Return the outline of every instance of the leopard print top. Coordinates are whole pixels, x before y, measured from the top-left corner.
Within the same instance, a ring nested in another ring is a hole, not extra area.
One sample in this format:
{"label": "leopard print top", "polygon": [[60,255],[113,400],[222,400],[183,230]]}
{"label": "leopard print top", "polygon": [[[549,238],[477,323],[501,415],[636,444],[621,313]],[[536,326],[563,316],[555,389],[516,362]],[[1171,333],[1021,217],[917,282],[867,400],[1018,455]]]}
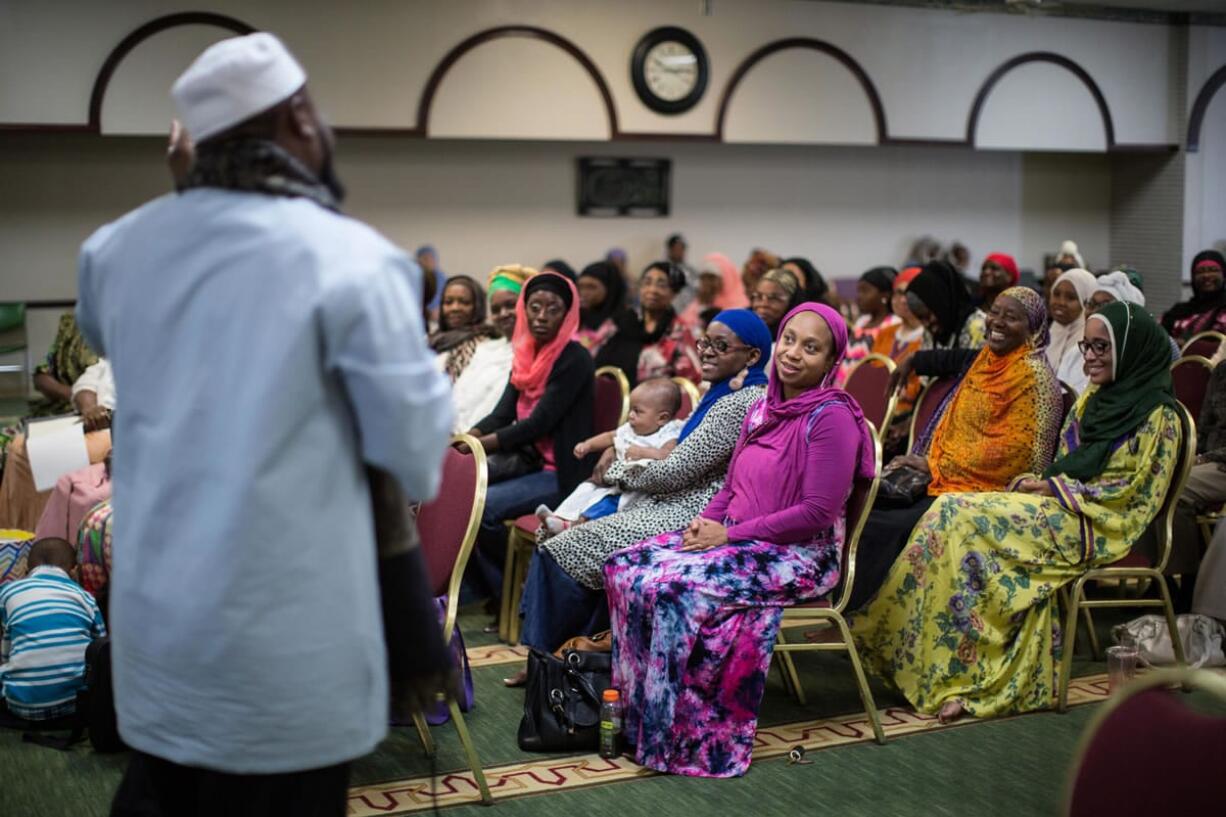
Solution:
{"label": "leopard print top", "polygon": [[623,489],[643,492],[650,495],[632,510],[591,521],[550,538],[540,545],[567,573],[584,586],[598,590],[603,586],[602,566],[611,553],[662,533],[682,529],[705,507],[722,486],[728,465],[749,407],[765,393],[763,387],[749,387],[728,395],[714,405],[700,424],[666,459],[657,461],[632,476],[627,475],[619,462],[613,462],[606,475],[606,481],[619,483]]}

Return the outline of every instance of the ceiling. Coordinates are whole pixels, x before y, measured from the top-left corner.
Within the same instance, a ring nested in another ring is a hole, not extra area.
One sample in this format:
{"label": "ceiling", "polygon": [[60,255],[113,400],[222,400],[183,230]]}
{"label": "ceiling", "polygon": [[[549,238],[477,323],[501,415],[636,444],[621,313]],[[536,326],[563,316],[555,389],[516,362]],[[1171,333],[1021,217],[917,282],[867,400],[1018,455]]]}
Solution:
{"label": "ceiling", "polygon": [[1137,9],[1166,12],[1191,12],[1226,13],[1226,0],[1057,0],[1043,0],[1037,5],[1077,5]]}

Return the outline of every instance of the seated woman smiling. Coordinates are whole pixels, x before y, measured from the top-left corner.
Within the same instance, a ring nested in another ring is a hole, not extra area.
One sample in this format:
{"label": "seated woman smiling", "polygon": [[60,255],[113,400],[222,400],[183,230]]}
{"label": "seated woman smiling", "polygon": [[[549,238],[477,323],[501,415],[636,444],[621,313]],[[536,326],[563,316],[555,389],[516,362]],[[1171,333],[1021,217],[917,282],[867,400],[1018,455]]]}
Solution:
{"label": "seated woman smiling", "polygon": [[663,534],[612,555],[604,567],[614,641],[613,682],[625,701],[624,735],[635,747],[635,762],[656,770],[696,776],[727,777],[743,774],[749,767],[760,703],[783,606],[824,596],[839,583],[845,532],[845,506],[855,480],[870,480],[874,474],[874,442],[856,401],[831,383],[847,343],[847,327],[840,314],[828,306],[808,303],[793,309],[783,321],[766,396],[750,407],[722,489],[685,530]]}
{"label": "seated woman smiling", "polygon": [[930,476],[926,495],[908,507],[888,507],[882,494],[866,522],[857,554],[857,575],[849,608],[858,609],[880,586],[918,521],[941,494],[1002,490],[1019,474],[1045,469],[1055,448],[1062,406],[1059,385],[1045,357],[1048,329],[1042,298],[1032,290],[1015,286],[998,295],[989,309],[987,346],[980,350],[932,350],[918,352],[898,369],[904,379],[912,369],[923,375],[956,375],[968,360],[971,366],[947,402],[928,440],[920,442],[918,453],[897,457],[885,469],[887,474],[901,468],[914,469]]}
{"label": "seated woman smiling", "polygon": [[1023,475],[1010,492],[952,494],[940,497],[920,521],[874,602],[851,625],[866,661],[903,693],[917,710],[951,721],[964,714],[991,717],[1050,707],[1054,700],[1056,663],[1060,643],[1057,591],[1089,569],[1123,558],[1160,509],[1174,472],[1181,436],[1177,402],[1172,391],[1165,332],[1142,307],[1112,302],[1087,320],[1082,348],[1091,384],[1073,409],[1061,435],[1057,460],[1039,476]]}

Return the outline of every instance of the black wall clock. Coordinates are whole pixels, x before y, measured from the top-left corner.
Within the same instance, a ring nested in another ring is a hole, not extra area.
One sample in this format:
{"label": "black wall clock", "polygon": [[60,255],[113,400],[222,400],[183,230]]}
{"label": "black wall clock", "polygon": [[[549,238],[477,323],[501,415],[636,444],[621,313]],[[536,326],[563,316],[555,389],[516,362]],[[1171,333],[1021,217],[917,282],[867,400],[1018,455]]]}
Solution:
{"label": "black wall clock", "polygon": [[689,110],[701,99],[708,83],[709,65],[706,53],[701,43],[693,34],[679,27],[659,27],[645,34],[636,45],[631,61],[631,77],[638,97],[652,110],[665,114],[677,114]]}

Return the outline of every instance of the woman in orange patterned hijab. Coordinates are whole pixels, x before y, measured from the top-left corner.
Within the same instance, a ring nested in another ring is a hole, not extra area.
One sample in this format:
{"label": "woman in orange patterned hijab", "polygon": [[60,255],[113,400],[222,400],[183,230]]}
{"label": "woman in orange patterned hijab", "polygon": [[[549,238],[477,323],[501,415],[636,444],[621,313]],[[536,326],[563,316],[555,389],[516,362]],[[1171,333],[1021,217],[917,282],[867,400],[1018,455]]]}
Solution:
{"label": "woman in orange patterned hijab", "polygon": [[[996,297],[987,318],[987,345],[980,350],[920,351],[913,356],[945,354],[970,363],[968,369],[924,437],[931,442],[911,454],[895,458],[884,473],[903,467],[927,473],[931,478],[926,495],[908,507],[886,507],[879,498],[862,532],[850,609],[858,609],[876,593],[918,521],[939,495],[960,492],[1003,491],[1015,477],[1047,467],[1053,456],[1063,409],[1059,384],[1045,357],[1048,336],[1046,308],[1040,295],[1028,289],[1013,286]],[[968,365],[960,362],[957,372]]]}
{"label": "woman in orange patterned hijab", "polygon": [[987,345],[980,351],[946,408],[934,432],[927,457],[932,479],[928,491],[930,497],[946,493],[1003,490],[1014,476],[1024,473],[1039,473],[1051,462],[1063,409],[1059,385],[1045,357],[1048,336],[1046,309],[1040,295],[1024,287],[1012,287],[1003,291],[989,313]]}

